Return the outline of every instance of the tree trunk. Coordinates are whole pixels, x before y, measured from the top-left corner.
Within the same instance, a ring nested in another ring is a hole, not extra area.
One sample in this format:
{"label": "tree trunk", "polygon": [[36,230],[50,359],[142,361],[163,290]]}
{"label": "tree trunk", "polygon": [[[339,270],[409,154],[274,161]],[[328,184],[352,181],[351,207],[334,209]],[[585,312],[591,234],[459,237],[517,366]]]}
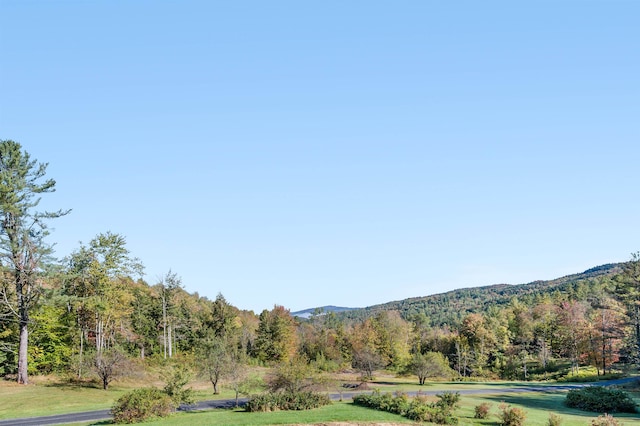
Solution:
{"label": "tree trunk", "polygon": [[606,360],[606,340],[603,335],[602,344],[602,367],[603,375],[606,375],[606,369],[607,365]]}
{"label": "tree trunk", "polygon": [[80,336],[80,349],[79,356],[78,375],[78,379],[82,378],[83,357],[84,341],[84,329],[81,329]]}
{"label": "tree trunk", "polygon": [[28,384],[28,371],[27,367],[28,353],[28,316],[25,312],[21,312],[20,326],[19,345],[18,370],[18,374],[17,381],[20,384]]}
{"label": "tree trunk", "polygon": [[167,324],[166,303],[166,299],[164,294],[164,290],[163,288],[162,298],[162,302],[163,322],[163,337],[164,355],[164,359],[168,358],[167,357]]}
{"label": "tree trunk", "polygon": [[636,356],[636,361],[640,360],[640,307],[637,303],[634,307],[635,327],[636,347],[636,351],[635,358]]}

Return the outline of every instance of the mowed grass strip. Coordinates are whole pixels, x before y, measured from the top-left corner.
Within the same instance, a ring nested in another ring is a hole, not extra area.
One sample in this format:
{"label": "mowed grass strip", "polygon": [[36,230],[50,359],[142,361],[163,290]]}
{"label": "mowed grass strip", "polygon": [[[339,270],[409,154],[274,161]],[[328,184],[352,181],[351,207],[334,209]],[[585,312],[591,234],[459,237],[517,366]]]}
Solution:
{"label": "mowed grass strip", "polygon": [[193,426],[219,424],[224,425],[245,426],[307,424],[311,424],[335,422],[355,422],[359,423],[370,422],[416,424],[401,416],[357,406],[349,402],[335,402],[330,405],[315,409],[303,411],[283,411],[263,413],[257,412],[248,413],[241,410],[217,410],[202,412],[177,413],[167,418],[154,421],[144,422],[145,425],[188,425]]}

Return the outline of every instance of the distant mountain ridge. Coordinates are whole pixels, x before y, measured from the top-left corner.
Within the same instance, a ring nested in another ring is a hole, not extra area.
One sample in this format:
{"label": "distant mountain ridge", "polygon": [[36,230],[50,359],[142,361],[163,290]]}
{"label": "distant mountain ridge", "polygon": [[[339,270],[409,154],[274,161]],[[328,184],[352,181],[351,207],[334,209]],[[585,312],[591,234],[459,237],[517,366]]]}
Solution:
{"label": "distant mountain ridge", "polygon": [[297,317],[304,318],[308,318],[317,313],[324,313],[333,312],[337,313],[360,309],[362,308],[337,307],[339,306],[327,305],[329,306],[325,306],[316,308],[311,308],[291,313],[292,316]]}
{"label": "distant mountain ridge", "polygon": [[513,297],[525,298],[530,297],[542,297],[545,293],[560,292],[576,292],[585,291],[585,285],[588,280],[612,277],[622,272],[622,263],[612,263],[591,268],[581,273],[573,274],[551,280],[539,280],[524,284],[499,284],[477,287],[457,289],[443,293],[394,301],[362,308],[339,308],[331,306],[320,308],[313,308],[291,314],[303,318],[307,318],[317,309],[322,309],[335,312],[345,319],[363,319],[374,315],[380,311],[394,310],[400,312],[403,317],[407,318],[417,314],[425,314],[433,326],[439,326],[456,323],[470,313],[481,312],[493,305],[503,305],[509,303]]}

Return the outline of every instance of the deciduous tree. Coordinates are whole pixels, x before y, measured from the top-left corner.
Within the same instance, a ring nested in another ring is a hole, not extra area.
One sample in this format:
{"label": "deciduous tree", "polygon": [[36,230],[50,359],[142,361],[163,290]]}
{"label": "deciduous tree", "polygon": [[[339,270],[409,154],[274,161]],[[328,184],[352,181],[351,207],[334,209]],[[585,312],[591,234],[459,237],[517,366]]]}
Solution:
{"label": "deciduous tree", "polygon": [[92,365],[95,372],[101,380],[104,390],[106,390],[112,381],[125,376],[129,374],[131,369],[131,365],[126,355],[118,348],[110,348],[110,349],[94,353],[92,360]]}
{"label": "deciduous tree", "polygon": [[428,352],[425,354],[417,353],[413,355],[413,357],[409,366],[411,372],[418,377],[420,386],[424,384],[427,378],[432,377],[453,377],[454,371],[449,366],[448,360],[440,352]]}
{"label": "deciduous tree", "polygon": [[79,353],[79,365],[82,365],[86,342],[91,338],[97,354],[115,344],[117,336],[125,334],[133,339],[134,333],[130,325],[130,317],[133,311],[132,275],[142,275],[143,266],[139,260],[130,256],[124,236],[108,232],[97,235],[87,246],[83,245],[68,258],[68,278],[63,291],[70,299],[72,308],[75,312],[80,336]]}
{"label": "deciduous tree", "polygon": [[237,362],[237,358],[236,349],[230,346],[228,342],[224,339],[214,335],[209,338],[202,341],[197,350],[197,362],[201,374],[207,378],[211,383],[215,394],[219,394],[218,385],[221,380],[232,372]]}

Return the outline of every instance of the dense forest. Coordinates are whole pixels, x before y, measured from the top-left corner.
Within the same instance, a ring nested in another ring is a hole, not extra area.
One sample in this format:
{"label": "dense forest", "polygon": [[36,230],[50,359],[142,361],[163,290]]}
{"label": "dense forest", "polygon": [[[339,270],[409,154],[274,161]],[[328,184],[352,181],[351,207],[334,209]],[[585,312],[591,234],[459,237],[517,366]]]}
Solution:
{"label": "dense forest", "polygon": [[125,374],[131,361],[139,365],[179,358],[210,379],[216,391],[219,381],[241,380],[243,365],[282,365],[300,361],[323,371],[360,370],[365,378],[376,368],[386,368],[399,374],[442,375],[460,378],[469,377],[536,379],[574,372],[581,366],[594,366],[598,374],[608,374],[617,363],[637,364],[640,353],[640,259],[636,254],[626,263],[605,265],[555,280],[519,285],[500,285],[465,289],[339,313],[318,311],[308,319],[294,318],[284,306],[275,306],[258,314],[230,305],[220,293],[214,300],[186,291],[178,272],[168,271],[163,278],[150,284],[142,279],[143,263],[128,251],[125,236],[109,232],[101,233],[60,261],[52,259],[46,223],[67,212],[37,213],[35,197],[52,189],[55,182],[43,180],[46,166],[33,162],[15,141],[0,142],[0,206],[2,210],[0,314],[0,374],[27,384],[29,374],[59,374],[78,378],[99,376],[105,389],[117,374]]}

